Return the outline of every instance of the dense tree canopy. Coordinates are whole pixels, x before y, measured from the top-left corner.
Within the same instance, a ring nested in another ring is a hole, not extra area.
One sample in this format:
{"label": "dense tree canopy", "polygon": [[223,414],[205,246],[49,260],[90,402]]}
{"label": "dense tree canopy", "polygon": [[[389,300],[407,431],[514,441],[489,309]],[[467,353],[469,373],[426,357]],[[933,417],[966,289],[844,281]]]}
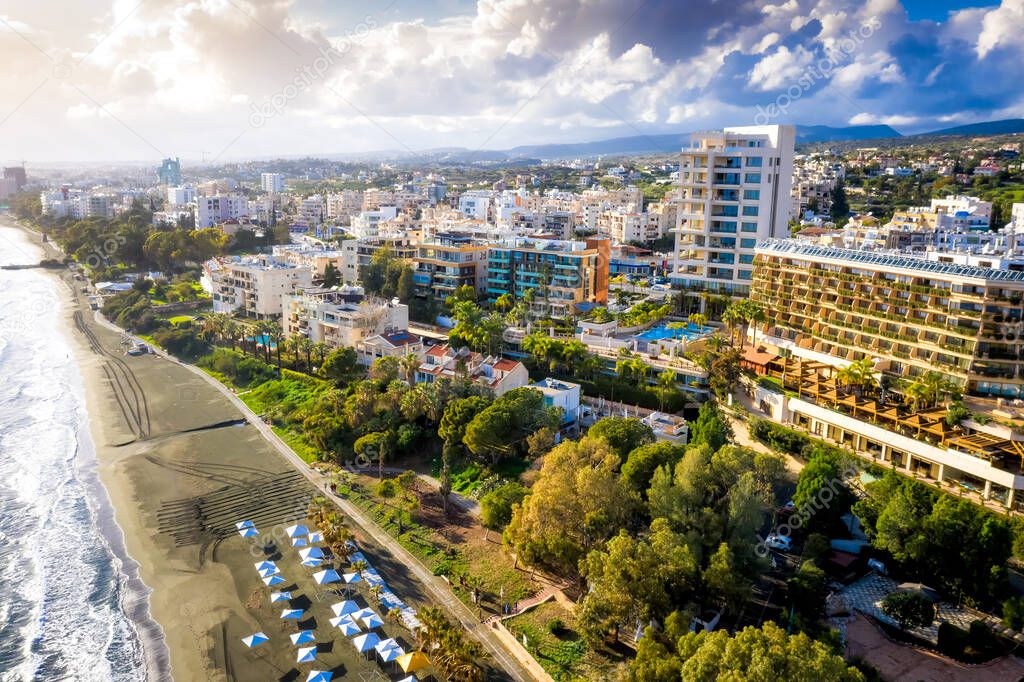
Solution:
{"label": "dense tree canopy", "polygon": [[604,440],[620,458],[624,459],[633,451],[640,446],[654,442],[655,438],[652,428],[636,418],[616,417],[605,417],[589,428],[587,435],[592,438],[598,438]]}
{"label": "dense tree canopy", "polygon": [[633,520],[639,507],[639,496],[617,476],[621,460],[605,441],[587,436],[579,441],[565,441],[546,454],[537,480],[520,507],[516,508],[504,535],[506,541],[524,562],[545,566],[564,574],[575,572],[580,559]]}

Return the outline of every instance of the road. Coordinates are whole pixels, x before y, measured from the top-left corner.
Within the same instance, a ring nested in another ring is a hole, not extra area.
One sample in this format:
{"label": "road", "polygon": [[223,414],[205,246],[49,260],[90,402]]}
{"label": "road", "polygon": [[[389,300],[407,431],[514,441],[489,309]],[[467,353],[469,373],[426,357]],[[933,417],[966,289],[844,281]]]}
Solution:
{"label": "road", "polygon": [[[445,580],[435,575],[428,568],[350,501],[330,492],[328,477],[311,468],[288,447],[263,420],[227,387],[195,366],[180,361],[158,348],[152,348],[156,354],[187,369],[221,392],[285,459],[333,502],[364,532],[371,537],[400,563],[404,564],[425,587],[432,599],[476,637],[495,661],[514,681],[523,682],[536,679],[488,626],[481,623],[474,613],[453,594]],[[106,321],[97,311],[96,322],[123,335],[122,329]]]}

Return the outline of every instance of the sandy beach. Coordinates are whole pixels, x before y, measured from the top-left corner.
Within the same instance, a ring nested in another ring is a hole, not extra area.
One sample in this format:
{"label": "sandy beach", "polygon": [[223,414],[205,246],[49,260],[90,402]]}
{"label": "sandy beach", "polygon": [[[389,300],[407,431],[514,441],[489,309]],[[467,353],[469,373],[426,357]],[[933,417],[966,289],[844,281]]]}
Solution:
{"label": "sandy beach", "polygon": [[[59,273],[70,286],[67,324],[85,385],[91,432],[96,445],[97,471],[113,505],[117,524],[123,531],[127,553],[138,563],[140,579],[151,591],[148,609],[160,627],[144,633],[151,679],[212,680],[305,679],[308,670],[333,670],[336,676],[371,674],[379,669],[375,662],[362,659],[328,622],[330,606],[341,598],[319,590],[291,546],[282,541],[269,551],[238,536],[233,524],[240,519],[253,519],[263,537],[279,537],[284,526],[303,521],[314,486],[275,450],[224,395],[183,366],[155,355],[127,356],[119,334],[96,321],[81,290],[85,283]],[[405,603],[416,608],[430,603],[423,585],[389,554],[351,523],[361,550]],[[307,609],[301,622],[280,620],[281,604],[269,605],[268,592],[254,569],[254,561],[275,558],[288,582],[279,588],[294,590],[292,607]],[[286,637],[300,629],[317,629],[320,659],[316,665],[295,664],[295,649]],[[240,638],[261,630],[271,637],[271,644],[249,651]],[[383,631],[410,647],[412,634],[389,621]],[[162,636],[170,663],[162,661],[152,639]],[[367,602],[365,589],[356,599],[364,606]]]}

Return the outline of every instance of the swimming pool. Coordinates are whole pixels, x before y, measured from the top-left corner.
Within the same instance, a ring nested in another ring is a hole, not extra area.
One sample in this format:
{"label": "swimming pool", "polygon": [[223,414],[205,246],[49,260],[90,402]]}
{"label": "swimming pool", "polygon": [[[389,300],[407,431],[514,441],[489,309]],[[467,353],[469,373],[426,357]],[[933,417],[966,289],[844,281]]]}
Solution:
{"label": "swimming pool", "polygon": [[707,326],[700,326],[690,323],[684,328],[668,328],[667,324],[663,323],[649,329],[639,334],[635,335],[637,339],[645,341],[655,341],[665,339],[680,339],[688,341],[709,334],[714,331],[714,328]]}

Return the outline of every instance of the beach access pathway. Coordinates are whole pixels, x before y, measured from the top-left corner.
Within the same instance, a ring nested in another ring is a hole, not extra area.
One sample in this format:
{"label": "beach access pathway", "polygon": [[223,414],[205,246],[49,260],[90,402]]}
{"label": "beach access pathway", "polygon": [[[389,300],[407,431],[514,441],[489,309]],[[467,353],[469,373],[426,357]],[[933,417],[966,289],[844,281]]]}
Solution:
{"label": "beach access pathway", "polygon": [[522,661],[523,653],[508,646],[487,624],[480,621],[473,612],[452,593],[446,581],[435,574],[350,501],[331,492],[328,477],[306,464],[269,426],[226,386],[197,367],[177,359],[142,339],[129,334],[119,327],[109,322],[97,311],[95,315],[96,323],[151,347],[157,355],[188,370],[216,389],[234,405],[251,425],[297,470],[338,507],[364,532],[374,540],[398,562],[406,566],[430,594],[434,601],[459,622],[479,640],[498,665],[515,681],[524,682],[538,679],[530,671],[531,661]]}

